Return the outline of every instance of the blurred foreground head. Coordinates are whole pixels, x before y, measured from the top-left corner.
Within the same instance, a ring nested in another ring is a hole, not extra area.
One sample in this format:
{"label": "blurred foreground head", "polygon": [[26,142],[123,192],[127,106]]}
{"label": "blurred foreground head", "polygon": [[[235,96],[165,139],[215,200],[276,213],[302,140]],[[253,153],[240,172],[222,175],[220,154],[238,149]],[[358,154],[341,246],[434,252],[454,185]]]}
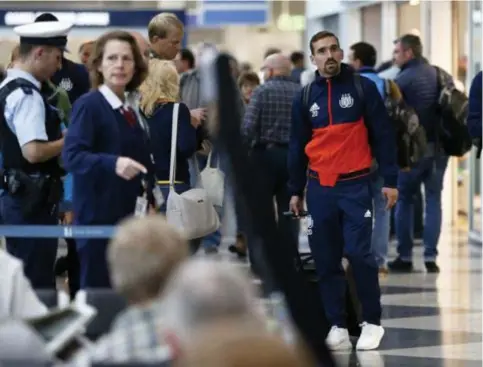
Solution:
{"label": "blurred foreground head", "polygon": [[168,224],[164,217],[160,215],[153,215],[143,218],[130,218],[121,223],[109,245],[108,252],[108,259],[111,281],[114,289],[123,296],[132,304],[146,302],[157,298],[173,272],[188,255],[188,244],[176,230]]}
{"label": "blurred foreground head", "polygon": [[173,276],[164,295],[169,315],[167,319],[175,333],[183,345],[189,345],[193,334],[197,329],[218,321],[229,320],[239,320],[247,325],[252,325],[259,328],[266,329],[266,324],[257,306],[257,301],[254,290],[247,276],[236,266],[226,262],[194,259],[183,263]]}
{"label": "blurred foreground head", "polygon": [[257,328],[238,322],[230,322],[224,321],[215,323],[199,330],[194,341],[187,346],[179,360],[175,363],[175,367],[197,367],[201,366],[218,367],[309,367],[314,366],[303,352],[292,346],[288,346],[281,338],[264,332],[262,328]]}

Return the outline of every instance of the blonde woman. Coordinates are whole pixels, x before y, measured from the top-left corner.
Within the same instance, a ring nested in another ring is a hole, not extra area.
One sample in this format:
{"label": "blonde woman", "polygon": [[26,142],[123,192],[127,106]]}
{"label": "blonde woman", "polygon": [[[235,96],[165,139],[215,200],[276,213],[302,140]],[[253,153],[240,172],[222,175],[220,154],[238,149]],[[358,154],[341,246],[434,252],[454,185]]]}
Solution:
{"label": "blonde woman", "polygon": [[[148,76],[139,89],[141,96],[140,107],[149,125],[150,130],[152,150],[155,162],[155,171],[163,194],[166,199],[169,192],[169,175],[173,108],[179,99],[179,76],[173,62],[165,60],[151,59],[149,63],[149,72]],[[184,104],[180,102],[178,121],[178,131],[176,165],[176,192],[181,193],[190,189],[190,175],[188,165],[188,160],[196,151],[199,147],[198,136],[198,129],[201,123],[191,120],[189,108]],[[165,211],[165,206],[160,210]]]}

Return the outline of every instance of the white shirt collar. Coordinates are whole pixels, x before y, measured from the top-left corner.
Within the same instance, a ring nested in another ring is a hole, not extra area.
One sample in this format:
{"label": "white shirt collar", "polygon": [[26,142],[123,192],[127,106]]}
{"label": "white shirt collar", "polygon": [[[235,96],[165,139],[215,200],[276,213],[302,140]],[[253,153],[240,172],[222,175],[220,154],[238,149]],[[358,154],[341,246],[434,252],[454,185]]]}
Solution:
{"label": "white shirt collar", "polygon": [[111,106],[113,110],[116,110],[124,106],[124,104],[116,94],[107,86],[103,84],[99,88],[100,92]]}
{"label": "white shirt collar", "polygon": [[7,77],[16,78],[21,78],[25,79],[33,84],[39,89],[41,89],[41,82],[37,80],[34,76],[27,72],[17,68],[10,68],[12,69],[7,69]]}

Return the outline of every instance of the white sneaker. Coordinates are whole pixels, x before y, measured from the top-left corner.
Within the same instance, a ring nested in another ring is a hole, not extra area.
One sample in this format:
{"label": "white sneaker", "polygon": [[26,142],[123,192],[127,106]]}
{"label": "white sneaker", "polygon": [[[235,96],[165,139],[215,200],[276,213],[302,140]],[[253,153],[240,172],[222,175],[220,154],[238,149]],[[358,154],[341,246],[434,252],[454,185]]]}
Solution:
{"label": "white sneaker", "polygon": [[350,341],[349,334],[347,329],[336,327],[338,326],[333,326],[330,331],[326,339],[326,344],[329,349],[334,351],[337,350],[342,350],[351,349],[352,345]]}
{"label": "white sneaker", "polygon": [[366,322],[361,324],[362,329],[361,334],[358,340],[356,347],[357,350],[370,350],[377,349],[379,346],[382,338],[384,334],[384,329],[382,326],[370,324]]}

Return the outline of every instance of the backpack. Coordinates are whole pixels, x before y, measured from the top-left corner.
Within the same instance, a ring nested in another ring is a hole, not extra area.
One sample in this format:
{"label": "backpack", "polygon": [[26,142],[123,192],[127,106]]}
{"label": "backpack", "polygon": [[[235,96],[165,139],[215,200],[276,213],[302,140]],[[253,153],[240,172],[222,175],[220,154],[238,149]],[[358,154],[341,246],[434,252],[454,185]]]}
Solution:
{"label": "backpack", "polygon": [[398,87],[394,81],[388,79],[384,79],[384,104],[391,120],[395,125],[397,137],[398,153],[398,165],[402,168],[406,168],[416,163],[425,156],[427,148],[427,141],[425,129],[419,122],[419,118],[414,108],[406,104]]}
{"label": "backpack", "polygon": [[452,76],[442,69],[434,65],[437,73],[437,82],[439,95],[437,105],[441,117],[438,138],[441,146],[446,155],[461,157],[471,150],[472,146],[472,139],[468,130],[466,121],[468,114],[468,108],[469,104],[467,95],[455,88]]}

